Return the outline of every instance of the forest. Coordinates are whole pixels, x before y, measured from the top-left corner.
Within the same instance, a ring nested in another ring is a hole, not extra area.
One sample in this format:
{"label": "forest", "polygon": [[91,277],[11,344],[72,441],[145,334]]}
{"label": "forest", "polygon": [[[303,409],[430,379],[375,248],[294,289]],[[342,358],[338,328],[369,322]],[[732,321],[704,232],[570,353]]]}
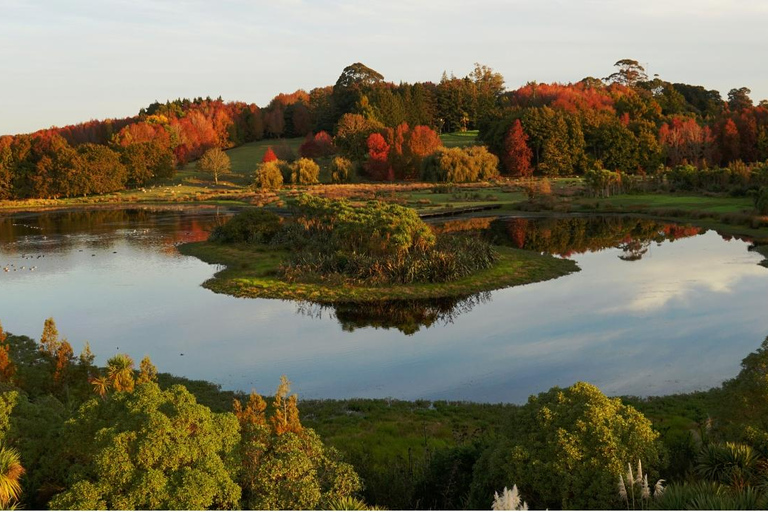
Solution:
{"label": "forest", "polygon": [[[207,151],[232,148],[254,140],[274,140],[266,160],[293,161],[297,156],[281,142],[288,138],[305,137],[298,154],[307,162],[336,155],[333,182],[345,182],[356,172],[363,181],[486,181],[495,177],[570,176],[606,171],[622,176],[656,176],[680,169],[691,177],[683,184],[694,187],[698,171],[707,174],[707,187],[714,183],[744,190],[768,184],[768,101],[753,102],[748,87],[732,88],[725,99],[716,91],[699,86],[649,78],[639,63],[626,58],[615,63],[615,72],[602,79],[590,77],[568,84],[530,82],[516,90],[507,90],[503,76],[480,63],[465,77],[444,74],[437,83],[394,84],[359,62],[345,68],[334,85],[278,94],[265,106],[207,98],[183,99],[152,103],[130,118],[85,122],[81,124],[0,137],[0,199],[63,198],[96,195],[158,183],[173,177],[178,167],[201,158]],[[444,148],[439,134],[477,130],[481,145],[462,148]],[[283,171],[283,183],[307,184],[318,180],[312,173]],[[255,186],[269,188],[280,185],[264,176]]]}

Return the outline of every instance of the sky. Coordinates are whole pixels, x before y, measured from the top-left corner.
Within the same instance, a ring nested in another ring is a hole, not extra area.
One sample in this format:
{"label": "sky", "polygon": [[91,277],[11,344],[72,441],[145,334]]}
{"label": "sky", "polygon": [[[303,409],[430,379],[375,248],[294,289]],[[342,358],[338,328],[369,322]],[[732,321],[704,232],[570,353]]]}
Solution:
{"label": "sky", "polygon": [[763,65],[768,45],[768,0],[397,0],[375,1],[327,0],[0,0],[0,134],[22,133],[96,119],[132,116],[149,103],[182,97],[211,96],[266,105],[275,94],[334,84],[344,67],[360,61],[394,82],[438,81],[443,71],[464,77],[478,61],[503,74],[510,90],[534,80],[540,82],[575,82],[587,76],[608,77],[616,60],[627,58],[638,60],[652,76],[657,73],[663,80],[701,85],[727,93],[731,88],[749,87],[755,102],[768,98],[768,66]]}

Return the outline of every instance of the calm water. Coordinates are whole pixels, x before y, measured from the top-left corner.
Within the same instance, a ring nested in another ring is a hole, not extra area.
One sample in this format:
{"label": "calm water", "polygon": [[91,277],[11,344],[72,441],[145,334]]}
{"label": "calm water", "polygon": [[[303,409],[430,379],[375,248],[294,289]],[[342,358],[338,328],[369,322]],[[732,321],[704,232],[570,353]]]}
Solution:
{"label": "calm water", "polygon": [[184,241],[205,239],[207,230],[228,216],[226,210],[112,211],[0,215],[0,319],[7,331],[39,337],[45,317],[55,317],[60,332],[78,350],[88,340],[100,364],[119,350],[139,360],[147,353],[162,371],[217,382],[225,388],[271,392],[284,372],[303,398],[382,397],[522,402],[531,394],[586,379],[608,394],[652,395],[709,388],[736,374],[742,358],[757,348],[768,333],[768,317],[765,312],[768,271],[744,241],[724,239],[715,233],[626,219],[514,220],[474,221],[505,243],[568,256],[576,260],[583,271],[557,280],[436,303],[388,303],[362,307],[327,307],[284,301],[234,298],[215,294],[199,286],[217,269],[196,259],[179,255],[174,246]]}

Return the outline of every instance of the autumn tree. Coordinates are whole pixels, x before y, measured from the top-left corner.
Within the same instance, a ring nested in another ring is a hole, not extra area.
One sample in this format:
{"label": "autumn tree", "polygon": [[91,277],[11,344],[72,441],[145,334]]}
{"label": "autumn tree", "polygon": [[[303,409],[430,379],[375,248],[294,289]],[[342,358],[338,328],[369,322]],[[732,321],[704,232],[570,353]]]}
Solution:
{"label": "autumn tree", "polygon": [[213,174],[215,183],[218,184],[218,179],[221,174],[225,174],[231,172],[231,162],[229,156],[220,148],[216,147],[208,150],[203,154],[202,158],[198,161],[196,166],[198,170]]}
{"label": "autumn tree", "polygon": [[4,331],[1,322],[0,325],[0,382],[11,383],[16,373],[16,367],[11,358],[10,353],[10,346],[6,343],[7,339],[7,335]]}
{"label": "autumn tree", "polygon": [[331,172],[331,181],[334,183],[348,183],[352,179],[354,172],[354,165],[350,160],[343,157],[337,156],[332,160],[330,168]]}
{"label": "autumn tree", "polygon": [[158,372],[157,369],[149,357],[150,356],[145,356],[140,363],[140,372],[138,377],[136,380],[136,384],[138,385],[151,382],[157,382],[157,376]]}
{"label": "autumn tree", "polygon": [[58,331],[55,322],[53,318],[47,318],[44,323],[44,329],[40,341],[40,348],[42,352],[52,357],[55,357],[60,343]]}
{"label": "autumn tree", "polygon": [[298,185],[309,185],[319,183],[319,175],[320,169],[317,163],[310,159],[306,158],[301,158],[290,165],[290,173],[291,183]]}
{"label": "autumn tree", "polygon": [[351,496],[361,488],[360,480],[351,466],[340,461],[339,454],[334,449],[325,447],[314,431],[301,426],[295,395],[289,396],[290,384],[283,375],[275,396],[272,418],[266,418],[267,404],[261,396],[253,391],[245,405],[236,399],[234,405],[234,415],[239,420],[242,439],[240,445],[241,466],[240,479],[244,507],[250,509],[290,509],[303,510],[327,507],[335,500]]}
{"label": "autumn tree", "polygon": [[278,158],[273,150],[271,146],[269,147],[268,147],[262,158],[262,163],[266,163],[278,160]]}
{"label": "autumn tree", "polygon": [[532,175],[533,169],[531,162],[533,154],[531,150],[527,145],[528,137],[524,131],[520,121],[518,118],[509,130],[505,139],[505,149],[502,160],[508,173],[512,175],[526,177]]}
{"label": "autumn tree", "polygon": [[254,181],[255,187],[262,190],[277,190],[281,188],[284,180],[281,168],[281,162],[277,160],[272,160],[261,164],[255,172]]}
{"label": "autumn tree", "polygon": [[376,121],[369,120],[358,114],[345,114],[340,119],[337,126],[334,142],[344,156],[354,161],[362,161],[367,153],[368,149],[366,145],[368,138],[373,133],[384,129],[383,125]]}
{"label": "autumn tree", "polygon": [[365,164],[366,171],[371,179],[378,180],[394,180],[394,175],[392,169],[389,163],[389,156],[390,146],[385,139],[380,133],[372,133],[367,139],[368,155],[368,159]]}

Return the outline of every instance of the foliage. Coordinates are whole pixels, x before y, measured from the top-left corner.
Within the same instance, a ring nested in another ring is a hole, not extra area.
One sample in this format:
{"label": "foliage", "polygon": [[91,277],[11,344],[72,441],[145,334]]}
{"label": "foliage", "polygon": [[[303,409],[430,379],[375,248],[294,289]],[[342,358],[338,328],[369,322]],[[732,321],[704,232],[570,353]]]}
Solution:
{"label": "foliage", "polygon": [[273,147],[268,147],[262,158],[262,163],[267,163],[272,162],[278,160],[278,158],[272,148]]}
{"label": "foliage", "polygon": [[181,386],[175,386],[163,392],[154,382],[138,385],[134,393],[116,393],[107,401],[93,400],[84,404],[73,418],[68,421],[62,436],[61,456],[78,461],[66,477],[67,490],[57,495],[50,503],[52,508],[65,509],[163,509],[180,508],[195,509],[236,507],[240,497],[240,489],[233,479],[230,462],[239,439],[237,420],[232,414],[212,414],[209,409],[196,403],[195,398]]}
{"label": "foliage", "polygon": [[759,213],[763,215],[768,215],[768,187],[761,187],[755,196],[754,200],[755,206]]}
{"label": "foliage", "polygon": [[504,142],[504,150],[502,160],[507,171],[510,175],[526,177],[531,175],[533,172],[531,161],[533,154],[527,143],[529,137],[525,133],[519,119],[516,119],[508,132]]}
{"label": "foliage", "polygon": [[225,223],[216,227],[210,235],[210,240],[221,243],[269,243],[281,228],[281,219],[277,214],[258,208],[250,208],[240,212],[231,218]]}
{"label": "foliage", "polygon": [[321,131],[316,134],[307,134],[306,139],[299,149],[299,154],[303,157],[312,159],[326,157],[330,156],[337,152],[337,150],[330,135],[326,131]]}
{"label": "foliage", "polygon": [[622,404],[620,400],[607,398],[594,386],[584,383],[578,383],[567,389],[554,388],[547,392],[531,397],[509,428],[508,440],[488,450],[476,465],[470,505],[479,509],[493,492],[510,482],[516,482],[533,507],[593,509],[598,508],[618,508],[618,497],[616,483],[627,462],[642,459],[653,468],[658,468],[660,461],[658,435],[651,427],[651,423],[633,408]]}
{"label": "foliage", "polygon": [[22,491],[20,480],[25,471],[21,464],[19,452],[0,443],[0,508],[5,510],[19,501]]}
{"label": "foliage", "polygon": [[220,175],[228,173],[231,171],[231,161],[224,151],[217,147],[206,151],[197,163],[197,168],[202,171],[211,173],[213,175],[215,183],[218,184],[218,180]]}
{"label": "foliage", "polygon": [[456,147],[440,149],[425,159],[422,169],[422,179],[429,181],[434,181],[455,183],[485,181],[498,177],[498,158],[481,146],[471,146],[463,148]]}
{"label": "foliage", "polygon": [[361,115],[347,113],[342,116],[337,125],[334,139],[333,140],[336,147],[338,147],[342,155],[354,161],[361,161],[364,157],[367,151],[366,142],[371,134],[384,128],[381,123],[367,119]]}
{"label": "foliage", "polygon": [[283,176],[280,162],[275,159],[261,164],[256,170],[254,184],[256,188],[263,190],[279,190],[283,184]]}
{"label": "foliage", "polygon": [[362,488],[359,479],[350,465],[341,462],[335,450],[324,446],[312,429],[306,429],[300,424],[296,395],[290,395],[290,384],[284,375],[276,393],[272,408],[274,412],[270,418],[265,415],[266,403],[261,396],[253,391],[245,405],[237,399],[234,404],[234,412],[240,424],[242,439],[240,450],[242,465],[240,480],[243,490],[243,501],[246,507],[252,509],[312,509],[321,506],[327,507],[333,502],[347,498]]}
{"label": "foliage", "polygon": [[331,171],[331,179],[332,183],[347,183],[351,181],[354,175],[354,164],[349,159],[338,156],[332,160],[330,169]]}
{"label": "foliage", "polygon": [[584,175],[584,181],[588,191],[591,195],[599,197],[610,197],[611,194],[621,193],[622,189],[622,176],[620,172],[614,172],[603,169],[594,169],[587,171]]}
{"label": "foliage", "polygon": [[319,183],[319,177],[320,169],[317,163],[310,159],[306,158],[301,158],[291,164],[290,171],[290,182],[296,185],[309,185]]}
{"label": "foliage", "polygon": [[660,510],[762,510],[768,506],[768,496],[754,488],[738,489],[732,489],[715,482],[699,481],[701,482],[685,482],[669,485],[665,490],[660,500],[653,501],[653,508]]}

